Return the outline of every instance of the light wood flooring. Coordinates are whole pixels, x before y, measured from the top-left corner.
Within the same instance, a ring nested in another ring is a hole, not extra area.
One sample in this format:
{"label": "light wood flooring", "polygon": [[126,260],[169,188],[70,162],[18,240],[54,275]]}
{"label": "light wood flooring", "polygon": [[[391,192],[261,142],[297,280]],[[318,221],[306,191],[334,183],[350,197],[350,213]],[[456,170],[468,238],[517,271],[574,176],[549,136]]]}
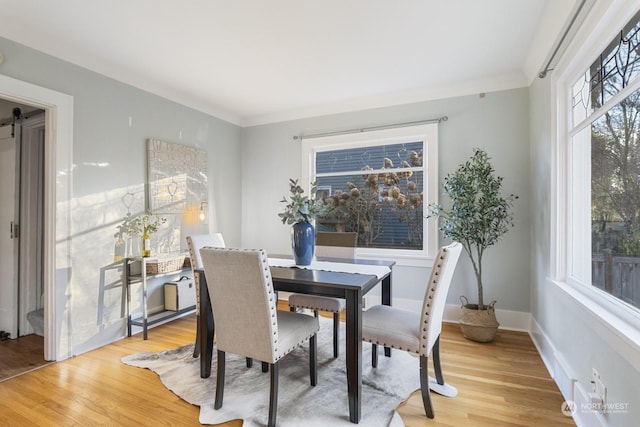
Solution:
{"label": "light wood flooring", "polygon": [[[195,327],[195,315],[151,329],[147,342],[139,334],[62,362],[55,363],[0,383],[0,418],[3,426],[158,426],[198,426],[199,408],[181,400],[161,384],[156,374],[148,370],[127,366],[120,362],[121,357],[142,351],[159,351],[193,342]],[[419,390],[397,409],[407,427],[430,426],[543,426],[574,425],[573,420],[562,415],[560,410],[563,398],[545,368],[528,335],[520,332],[500,331],[495,342],[487,344],[474,343],[463,338],[457,325],[445,324],[441,339],[441,359],[445,380],[459,389],[457,398],[447,398],[431,393],[436,418],[431,420],[425,417]],[[227,427],[241,427],[241,420],[223,424]]]}

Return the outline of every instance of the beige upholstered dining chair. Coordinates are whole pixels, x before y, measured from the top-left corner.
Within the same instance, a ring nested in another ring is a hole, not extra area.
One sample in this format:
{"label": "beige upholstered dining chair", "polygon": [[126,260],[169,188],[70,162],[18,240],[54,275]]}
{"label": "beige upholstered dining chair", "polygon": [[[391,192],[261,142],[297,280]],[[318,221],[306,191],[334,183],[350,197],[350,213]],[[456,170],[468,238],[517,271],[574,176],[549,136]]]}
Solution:
{"label": "beige upholstered dining chair", "polygon": [[197,319],[196,334],[196,339],[193,356],[198,358],[200,350],[200,323],[199,319],[200,313],[200,292],[199,275],[195,273],[195,269],[202,269],[203,267],[202,261],[199,250],[203,247],[207,246],[212,247],[226,247],[222,233],[214,233],[210,234],[191,235],[186,237],[187,244],[191,262],[195,286],[196,296],[196,315]]}
{"label": "beige upholstered dining chair", "polygon": [[273,286],[266,251],[259,249],[227,249],[206,247],[200,250],[215,318],[217,341],[217,369],[216,392],[214,408],[219,410],[223,404],[225,376],[225,353],[232,353],[269,363],[270,379],[270,393],[268,425],[273,427],[276,422],[279,362],[282,358],[300,344],[309,339],[310,382],[313,387],[317,384],[316,334],[319,329],[319,323],[317,318],[303,314],[277,310],[277,300]]}
{"label": "beige upholstered dining chair", "polygon": [[[311,309],[317,318],[319,310],[333,313],[333,350],[334,358],[337,358],[339,354],[339,333],[340,313],[345,309],[346,305],[345,300],[341,298],[327,297],[302,294],[291,294],[288,301],[291,311],[301,308]],[[317,232],[316,237],[316,256],[325,257],[346,258],[355,259],[355,250],[357,242],[357,233],[353,232]]]}
{"label": "beige upholstered dining chair", "polygon": [[444,385],[439,356],[439,339],[442,328],[442,321],[447,295],[454,271],[462,248],[461,243],[453,243],[440,249],[434,262],[425,294],[421,313],[383,305],[376,305],[362,313],[362,335],[363,341],[372,342],[372,366],[377,368],[377,345],[394,348],[418,354],[420,358],[420,373],[421,393],[427,418],[433,418],[434,414],[429,395],[428,358],[432,353],[436,380],[439,385]]}

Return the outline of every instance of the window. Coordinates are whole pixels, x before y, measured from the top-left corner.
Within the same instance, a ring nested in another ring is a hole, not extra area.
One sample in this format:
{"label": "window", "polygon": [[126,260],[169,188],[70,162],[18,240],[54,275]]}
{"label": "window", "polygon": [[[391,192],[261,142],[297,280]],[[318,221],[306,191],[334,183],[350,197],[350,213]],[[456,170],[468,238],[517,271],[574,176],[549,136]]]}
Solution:
{"label": "window", "polygon": [[317,197],[333,208],[329,214],[317,220],[317,230],[334,231],[354,231],[358,233],[357,256],[389,257],[413,265],[424,265],[424,260],[434,256],[438,244],[437,223],[425,218],[425,204],[437,202],[437,123],[376,131],[309,139],[304,139],[302,149],[303,163],[308,169],[303,171],[303,176],[317,182]]}
{"label": "window", "polygon": [[567,261],[568,279],[597,288],[637,309],[640,305],[640,13],[637,13],[617,34],[612,41],[569,88],[570,101],[568,116],[567,178],[569,194],[567,207],[568,215],[567,229],[569,243]]}

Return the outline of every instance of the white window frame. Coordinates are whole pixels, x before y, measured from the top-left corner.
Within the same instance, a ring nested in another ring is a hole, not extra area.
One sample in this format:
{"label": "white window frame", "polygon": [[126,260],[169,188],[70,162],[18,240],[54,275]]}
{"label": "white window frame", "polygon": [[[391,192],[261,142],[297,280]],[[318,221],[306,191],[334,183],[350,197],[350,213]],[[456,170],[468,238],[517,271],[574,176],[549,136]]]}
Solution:
{"label": "white window frame", "polygon": [[424,191],[423,250],[384,249],[374,248],[357,248],[356,257],[394,260],[399,265],[430,267],[438,250],[438,234],[437,221],[433,219],[426,220],[428,203],[438,203],[438,127],[437,123],[411,126],[358,133],[353,133],[322,137],[303,139],[301,143],[301,185],[309,190],[311,181],[315,175],[315,153],[322,151],[334,150],[364,146],[424,141],[423,165],[424,169]]}
{"label": "white window frame", "polygon": [[[552,165],[551,230],[550,271],[552,282],[588,312],[597,324],[589,325],[620,354],[636,367],[640,366],[637,355],[640,350],[640,312],[617,298],[592,285],[590,269],[587,274],[584,260],[575,260],[579,255],[584,257],[584,248],[588,248],[590,261],[591,236],[590,232],[590,209],[586,210],[589,219],[575,218],[572,209],[576,209],[573,203],[580,204],[582,212],[587,201],[590,208],[590,163],[579,165],[571,154],[571,138],[592,121],[597,116],[590,114],[581,124],[571,125],[571,89],[573,84],[585,71],[640,8],[640,0],[626,0],[614,3],[596,3],[587,19],[551,76],[551,100],[555,100],[551,111],[553,135]],[[572,178],[584,177],[588,173],[587,183],[582,194],[575,195],[575,189],[572,185]],[[612,98],[606,105],[614,105],[639,86],[637,84]],[[585,233],[585,223],[589,226]]]}

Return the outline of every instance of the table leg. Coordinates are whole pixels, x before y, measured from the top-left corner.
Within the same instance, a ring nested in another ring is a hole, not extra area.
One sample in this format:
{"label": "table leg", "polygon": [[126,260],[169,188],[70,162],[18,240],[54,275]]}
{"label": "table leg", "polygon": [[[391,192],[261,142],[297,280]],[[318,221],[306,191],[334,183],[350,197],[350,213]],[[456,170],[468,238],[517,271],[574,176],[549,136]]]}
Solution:
{"label": "table leg", "polygon": [[[391,306],[391,274],[390,274],[382,280],[382,304]],[[386,357],[391,357],[391,347],[384,347],[384,353]]]}
{"label": "table leg", "polygon": [[199,339],[200,343],[200,374],[201,378],[208,378],[211,373],[212,353],[213,347],[214,325],[214,321],[211,303],[204,272],[198,272],[199,276],[200,305],[200,317],[199,315],[200,327],[199,329],[200,335]]}
{"label": "table leg", "polygon": [[129,261],[126,257],[124,263],[125,268],[125,272],[124,283],[127,289],[127,336],[130,337],[132,336],[132,327],[131,320],[132,322],[131,309],[131,293],[129,279],[131,266]]}
{"label": "table leg", "polygon": [[147,280],[147,276],[144,272],[146,271],[146,259],[144,257],[141,265],[142,277],[142,300],[143,322],[143,339],[146,340],[148,339],[148,299]]}
{"label": "table leg", "polygon": [[346,293],[346,360],[347,378],[350,422],[355,423],[359,423],[361,416],[361,394],[362,372],[362,298],[361,291],[357,290],[348,290]]}

